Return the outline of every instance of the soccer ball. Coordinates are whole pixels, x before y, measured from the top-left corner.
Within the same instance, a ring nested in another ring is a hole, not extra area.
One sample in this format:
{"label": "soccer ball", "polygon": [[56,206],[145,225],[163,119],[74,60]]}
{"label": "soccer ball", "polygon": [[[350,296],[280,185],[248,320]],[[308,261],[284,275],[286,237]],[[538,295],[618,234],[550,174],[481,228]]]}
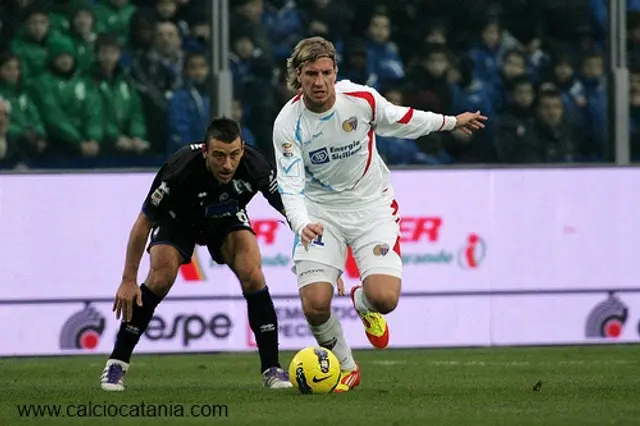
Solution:
{"label": "soccer ball", "polygon": [[333,352],[325,348],[312,346],[301,350],[293,357],[289,367],[289,377],[294,387],[302,394],[314,394],[331,393],[337,385],[341,376],[341,367],[339,361]]}

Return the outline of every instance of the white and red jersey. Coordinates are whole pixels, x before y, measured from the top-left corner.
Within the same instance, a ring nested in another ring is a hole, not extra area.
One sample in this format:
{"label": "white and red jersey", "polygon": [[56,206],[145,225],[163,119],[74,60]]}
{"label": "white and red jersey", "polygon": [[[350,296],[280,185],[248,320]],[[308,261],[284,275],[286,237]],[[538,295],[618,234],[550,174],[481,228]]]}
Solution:
{"label": "white and red jersey", "polygon": [[301,92],[283,107],[274,123],[273,140],[277,165],[277,179],[287,216],[293,230],[298,234],[310,221],[307,211],[307,203],[312,203],[324,210],[360,210],[384,201],[394,194],[390,182],[390,172],[378,152],[376,145],[376,135],[414,139],[435,131],[452,130],[456,124],[456,118],[391,104],[374,89],[344,80],[335,84],[336,100],[334,106],[328,111],[319,114],[306,109]]}

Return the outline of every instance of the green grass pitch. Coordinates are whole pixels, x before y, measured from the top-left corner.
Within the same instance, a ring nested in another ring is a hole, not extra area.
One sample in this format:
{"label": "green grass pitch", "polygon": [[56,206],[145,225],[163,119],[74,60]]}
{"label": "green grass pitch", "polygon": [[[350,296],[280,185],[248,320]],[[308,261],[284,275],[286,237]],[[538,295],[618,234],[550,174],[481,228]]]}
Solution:
{"label": "green grass pitch", "polygon": [[[217,425],[342,425],[357,426],[454,425],[458,426],[511,425],[640,425],[640,345],[523,348],[356,351],[355,355],[362,368],[363,379],[359,388],[346,394],[301,395],[292,390],[270,391],[262,389],[258,369],[257,354],[229,354],[158,356],[134,355],[125,393],[105,393],[99,389],[98,377],[105,361],[104,357],[82,357],[15,359],[0,359],[0,426],[29,424],[46,425]],[[79,407],[90,403],[97,405],[141,404],[171,407],[184,406],[184,417],[173,417],[166,412],[154,417],[19,417],[17,405],[42,404]],[[191,417],[188,410],[193,405],[227,405],[227,416],[220,412],[214,417]],[[282,355],[283,363],[288,364],[293,354],[285,351]],[[543,384],[536,392],[533,388],[539,380]]]}

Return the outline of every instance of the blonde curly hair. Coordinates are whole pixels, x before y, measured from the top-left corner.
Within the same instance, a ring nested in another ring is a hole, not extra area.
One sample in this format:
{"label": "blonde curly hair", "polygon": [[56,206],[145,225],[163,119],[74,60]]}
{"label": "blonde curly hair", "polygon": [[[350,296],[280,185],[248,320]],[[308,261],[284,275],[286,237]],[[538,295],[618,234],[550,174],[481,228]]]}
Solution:
{"label": "blonde curly hair", "polygon": [[302,40],[296,45],[292,54],[287,60],[287,84],[288,88],[294,91],[299,91],[302,87],[297,79],[297,72],[305,63],[314,61],[320,58],[330,58],[334,63],[334,69],[337,65],[337,56],[335,46],[329,41],[321,37],[317,36],[308,38]]}

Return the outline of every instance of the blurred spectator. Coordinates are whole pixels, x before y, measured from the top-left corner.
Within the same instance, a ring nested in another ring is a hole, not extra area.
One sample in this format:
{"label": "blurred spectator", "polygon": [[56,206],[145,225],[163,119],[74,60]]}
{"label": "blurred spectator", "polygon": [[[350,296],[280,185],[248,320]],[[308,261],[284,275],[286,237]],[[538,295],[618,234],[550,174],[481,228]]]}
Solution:
{"label": "blurred spectator", "polygon": [[157,15],[159,21],[166,21],[173,22],[179,29],[182,36],[185,36],[189,31],[189,27],[187,23],[183,20],[179,13],[179,0],[157,0],[155,8]]}
{"label": "blurred spectator", "polygon": [[0,52],[5,51],[8,47],[10,42],[16,34],[26,17],[27,10],[36,0],[5,0],[0,2]]}
{"label": "blurred spectator", "polygon": [[74,13],[80,8],[84,8],[91,7],[91,0],[48,0],[50,13],[49,16],[51,29],[60,34],[67,35],[71,32]]}
{"label": "blurred spectator", "polygon": [[204,53],[210,50],[211,29],[207,21],[198,21],[191,26],[189,33],[185,38],[183,44],[185,52],[195,52]]}
{"label": "blurred spectator", "polygon": [[517,155],[523,160],[529,162],[555,162],[560,163],[581,161],[590,154],[585,142],[584,134],[574,124],[567,120],[564,105],[561,94],[557,91],[544,90],[538,94],[536,114],[536,141],[534,146],[522,147],[522,151]]}
{"label": "blurred spectator", "polygon": [[11,124],[11,105],[4,99],[0,97],[0,169],[13,168],[17,166],[21,158],[18,141],[9,135],[9,128]]}
{"label": "blurred spectator", "polygon": [[244,110],[242,102],[238,99],[234,99],[232,105],[232,111],[231,118],[237,122],[241,124],[241,131],[243,140],[248,144],[252,146],[257,146],[257,142],[255,137],[249,128],[245,125],[244,114]]}
{"label": "blurred spectator", "polygon": [[118,38],[118,42],[123,45],[129,42],[130,20],[136,9],[134,5],[130,4],[130,0],[96,0],[95,13],[97,22],[96,29],[99,33],[107,33],[116,34]]}
{"label": "blurred spectator", "polygon": [[502,28],[498,20],[489,18],[480,31],[480,42],[474,44],[469,53],[475,63],[475,72],[478,77],[484,81],[492,83],[499,78],[501,58],[504,52],[504,48],[502,44]]}
{"label": "blurred spectator", "polygon": [[627,48],[629,56],[630,61],[640,60],[640,11],[638,12],[632,12],[628,13],[627,18]]}
{"label": "blurred spectator", "polygon": [[169,103],[169,113],[170,139],[167,146],[167,153],[173,153],[183,145],[204,140],[206,128],[211,119],[211,101],[210,97],[211,89],[209,85],[209,68],[206,56],[202,53],[188,53],[185,60],[184,78],[185,86],[175,92]]}
{"label": "blurred spectator", "polygon": [[338,68],[338,80],[349,80],[357,84],[367,85],[374,88],[379,89],[379,80],[373,69],[372,63],[369,59],[369,52],[364,41],[359,39],[352,39],[347,42],[344,47],[342,63]]}
{"label": "blurred spectator", "polygon": [[7,136],[24,148],[23,152],[27,154],[32,158],[36,158],[43,154],[47,148],[46,131],[38,110],[25,89],[21,76],[19,58],[11,53],[0,54],[0,96],[11,106],[10,119]]}
{"label": "blurred spectator", "polygon": [[494,89],[474,75],[474,64],[470,57],[464,55],[457,64],[458,78],[452,85],[452,114],[457,114],[467,111],[481,111],[483,115],[493,118],[486,122],[484,130],[471,136],[456,132],[452,134],[453,139],[464,144],[468,158],[475,158],[474,162],[486,161],[491,163],[495,158],[493,142],[493,135],[496,110],[493,103],[494,97]]}
{"label": "blurred spectator", "polygon": [[303,37],[303,26],[301,17],[294,0],[270,0],[266,5],[262,19],[268,30],[271,45],[273,50],[274,60],[283,63],[288,58],[296,43]]}
{"label": "blurred spectator", "polygon": [[46,9],[34,5],[24,15],[25,20],[22,27],[16,35],[11,44],[11,50],[20,58],[22,78],[28,82],[32,77],[37,77],[46,69],[50,54],[51,46],[59,39],[59,35],[55,34],[50,28],[49,16]]}
{"label": "blurred spectator", "polygon": [[169,130],[166,119],[168,112],[168,103],[174,91],[182,86],[182,73],[184,54],[181,48],[181,41],[177,26],[170,22],[158,22],[156,28],[153,43],[150,51],[141,50],[137,52],[130,69],[132,78],[141,96],[147,122],[152,124],[148,127],[148,136],[154,152],[165,152],[167,136]]}
{"label": "blurred spectator", "polygon": [[148,151],[150,147],[149,142],[146,141],[147,135],[146,123],[140,98],[136,90],[129,81],[124,69],[119,64],[121,48],[115,36],[101,36],[96,43],[96,54],[97,62],[91,73],[91,79],[100,98],[100,109],[102,116],[102,136],[101,147],[103,155],[141,155]]}
{"label": "blurred spectator", "polygon": [[151,50],[156,30],[156,25],[157,21],[155,12],[150,9],[137,9],[131,18],[129,31],[130,37],[129,43],[123,49],[121,61],[122,65],[128,68],[132,65],[133,60],[135,56],[143,56],[147,51]]}
{"label": "blurred spectator", "polygon": [[497,160],[504,163],[519,163],[527,161],[522,155],[530,155],[527,151],[532,150],[536,143],[534,107],[535,95],[533,83],[526,76],[521,76],[512,80],[508,86],[509,91],[508,102],[504,110],[497,116],[496,123],[495,143]]}
{"label": "blurred spectator", "polygon": [[52,154],[56,156],[69,156],[96,157],[100,152],[100,142],[103,136],[101,118],[100,114],[95,113],[100,110],[100,100],[92,85],[83,76],[76,72],[74,43],[68,38],[60,38],[50,45],[48,69],[34,83],[30,93],[41,114],[45,124]]}
{"label": "blurred spectator", "polygon": [[95,49],[94,45],[97,38],[97,34],[95,30],[95,16],[91,7],[85,4],[76,8],[72,15],[71,26],[69,33],[76,45],[76,54],[78,71],[87,72],[92,66],[95,59]]}
{"label": "blurred spectator", "polygon": [[492,109],[497,111],[503,108],[505,101],[508,97],[508,87],[513,79],[520,77],[526,74],[526,58],[525,53],[517,49],[510,49],[505,53],[501,62],[499,74],[495,77],[492,93]]}
{"label": "blurred spectator", "polygon": [[243,31],[252,41],[262,54],[268,61],[272,61],[272,47],[270,42],[269,29],[262,21],[264,10],[264,0],[235,0],[233,3],[234,6],[230,24],[230,28]]}
{"label": "blurred spectator", "polygon": [[376,75],[382,85],[394,82],[404,77],[405,74],[403,61],[400,57],[397,45],[390,40],[391,32],[391,23],[388,15],[379,11],[372,16],[368,30],[367,53],[367,61],[369,62],[372,73]]}
{"label": "blurred spectator", "polygon": [[426,46],[425,50],[419,56],[419,60],[416,65],[409,70],[405,82],[406,86],[403,92],[405,93],[405,99],[409,106],[420,109],[430,111],[438,111],[442,113],[451,113],[453,105],[453,92],[448,79],[448,74],[451,67],[449,56],[449,52],[445,46],[438,44]]}
{"label": "blurred spectator", "polygon": [[[304,0],[299,3],[304,15],[305,26],[310,31],[306,36],[326,34],[326,38],[338,45],[339,43],[347,37],[349,29],[348,23],[354,15],[350,9],[347,2],[336,0]],[[311,30],[322,30],[317,32]],[[372,7],[369,3],[368,8]]]}
{"label": "blurred spectator", "polygon": [[277,111],[275,103],[276,94],[273,86],[274,76],[273,65],[260,49],[255,46],[253,39],[241,30],[237,30],[232,39],[232,49],[230,66],[233,76],[234,96],[240,100],[244,107],[244,116],[252,129],[261,148],[267,152],[271,150],[272,127]]}
{"label": "blurred spectator", "polygon": [[551,80],[561,93],[567,118],[578,125],[582,125],[583,111],[586,105],[585,89],[579,78],[579,74],[575,70],[574,62],[571,56],[564,54],[560,54],[553,59],[552,68],[553,75]]}
{"label": "blurred spectator", "polygon": [[590,139],[590,144],[595,151],[596,158],[602,159],[605,158],[605,144],[607,121],[607,104],[604,69],[605,67],[603,54],[597,52],[593,52],[583,57],[582,68],[582,80],[586,101],[584,123]]}
{"label": "blurred spectator", "polygon": [[445,24],[441,22],[434,22],[427,28],[424,39],[425,44],[435,44],[448,45],[448,33],[447,28]]}

